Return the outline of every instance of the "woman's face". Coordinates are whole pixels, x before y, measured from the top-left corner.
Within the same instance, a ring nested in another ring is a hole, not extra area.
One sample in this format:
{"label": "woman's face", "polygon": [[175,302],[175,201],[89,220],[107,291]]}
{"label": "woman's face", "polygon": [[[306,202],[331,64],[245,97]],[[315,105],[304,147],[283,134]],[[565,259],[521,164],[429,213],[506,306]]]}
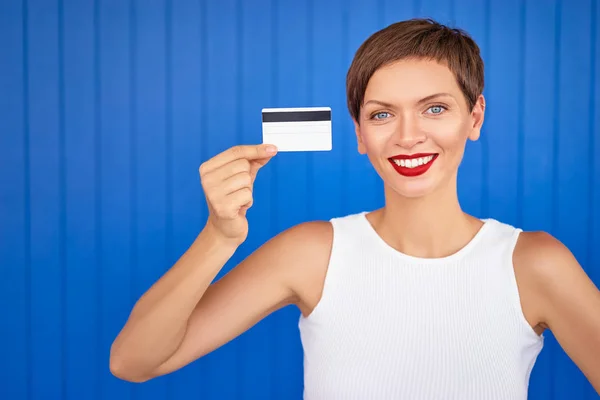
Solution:
{"label": "woman's face", "polygon": [[403,197],[418,197],[431,193],[455,176],[462,159],[467,139],[478,140],[484,113],[484,99],[481,95],[473,110],[470,110],[452,72],[445,66],[434,61],[418,60],[403,60],[378,69],[369,81],[360,114],[359,123],[355,123],[359,152],[367,155],[385,184]]}

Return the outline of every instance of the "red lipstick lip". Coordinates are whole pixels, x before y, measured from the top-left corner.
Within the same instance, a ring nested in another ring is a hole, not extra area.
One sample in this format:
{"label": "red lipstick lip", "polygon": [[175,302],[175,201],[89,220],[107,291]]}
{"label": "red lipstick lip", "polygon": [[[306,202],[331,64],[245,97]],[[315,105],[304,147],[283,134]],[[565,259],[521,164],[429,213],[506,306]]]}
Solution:
{"label": "red lipstick lip", "polygon": [[437,153],[416,153],[418,154],[406,155],[397,155],[389,158],[392,159],[402,160],[411,159],[424,157],[433,156],[437,156]]}
{"label": "red lipstick lip", "polygon": [[[401,155],[395,156],[389,159],[390,163],[397,172],[402,175],[408,177],[413,177],[421,175],[428,171],[438,157],[438,153],[428,153],[430,154],[420,153],[422,154],[406,155]],[[433,156],[432,160],[429,163],[414,167],[415,168],[409,168],[398,165],[393,160],[401,160],[412,159],[422,157],[426,157],[428,156]]]}

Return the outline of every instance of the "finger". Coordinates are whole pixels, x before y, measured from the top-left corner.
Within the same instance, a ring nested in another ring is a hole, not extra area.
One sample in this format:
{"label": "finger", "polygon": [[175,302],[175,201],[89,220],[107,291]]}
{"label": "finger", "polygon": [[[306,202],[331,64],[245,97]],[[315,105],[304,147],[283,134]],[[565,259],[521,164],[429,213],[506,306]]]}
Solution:
{"label": "finger", "polygon": [[235,175],[244,172],[250,173],[251,169],[250,161],[243,159],[239,159],[231,162],[209,173],[204,178],[209,181],[221,182]]}
{"label": "finger", "polygon": [[229,219],[233,219],[239,216],[240,211],[244,207],[249,208],[252,204],[252,193],[249,189],[245,187],[230,194],[223,198],[221,202],[213,207],[218,218]]}
{"label": "finger", "polygon": [[272,145],[265,144],[261,145],[243,145],[235,146],[217,155],[203,165],[204,173],[207,173],[223,166],[235,160],[239,159],[254,160],[269,159],[275,155],[277,151],[276,147]]}
{"label": "finger", "polygon": [[253,201],[252,191],[248,188],[245,187],[227,196],[231,199],[231,203],[236,206],[235,207],[236,210],[240,210],[243,208],[251,208]]}
{"label": "finger", "polygon": [[252,179],[249,172],[240,172],[230,177],[223,181],[222,190],[224,195],[228,195],[237,191],[243,188],[247,188],[252,190]]}
{"label": "finger", "polygon": [[250,172],[252,179],[253,183],[255,179],[259,170],[263,167],[272,159],[274,155],[270,156],[270,157],[253,160],[250,161]]}
{"label": "finger", "polygon": [[211,190],[214,188],[220,188],[225,180],[237,174],[245,172],[250,174],[251,170],[250,160],[240,159],[225,165],[220,168],[207,173],[203,176],[201,176],[201,182],[204,190]]}
{"label": "finger", "polygon": [[255,177],[258,170],[266,165],[273,157],[274,156],[271,156],[267,158],[263,158],[255,160],[250,161],[251,169],[251,171]]}
{"label": "finger", "polygon": [[245,217],[247,213],[248,209],[250,209],[252,205],[250,202],[249,204],[242,206],[240,210],[240,214]]}

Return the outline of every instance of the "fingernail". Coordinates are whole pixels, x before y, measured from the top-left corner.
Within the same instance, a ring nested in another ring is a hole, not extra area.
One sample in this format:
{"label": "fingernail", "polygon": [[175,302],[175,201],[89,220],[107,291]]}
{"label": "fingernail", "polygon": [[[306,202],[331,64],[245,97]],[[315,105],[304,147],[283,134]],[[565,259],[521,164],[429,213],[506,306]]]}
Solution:
{"label": "fingernail", "polygon": [[270,155],[275,154],[277,152],[277,148],[276,147],[272,145],[268,145],[266,148],[266,153]]}

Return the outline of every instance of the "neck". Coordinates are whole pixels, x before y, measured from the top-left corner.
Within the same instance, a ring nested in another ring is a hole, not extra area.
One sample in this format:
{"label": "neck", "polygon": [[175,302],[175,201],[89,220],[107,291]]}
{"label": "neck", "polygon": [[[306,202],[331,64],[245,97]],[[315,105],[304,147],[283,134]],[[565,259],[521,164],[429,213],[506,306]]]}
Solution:
{"label": "neck", "polygon": [[390,188],[385,188],[386,207],[375,212],[370,219],[373,226],[385,241],[400,252],[416,257],[429,258],[436,258],[448,256],[458,251],[470,241],[482,225],[481,221],[464,213],[460,206],[455,188],[450,184],[427,196],[418,198],[410,198],[402,197]]}

